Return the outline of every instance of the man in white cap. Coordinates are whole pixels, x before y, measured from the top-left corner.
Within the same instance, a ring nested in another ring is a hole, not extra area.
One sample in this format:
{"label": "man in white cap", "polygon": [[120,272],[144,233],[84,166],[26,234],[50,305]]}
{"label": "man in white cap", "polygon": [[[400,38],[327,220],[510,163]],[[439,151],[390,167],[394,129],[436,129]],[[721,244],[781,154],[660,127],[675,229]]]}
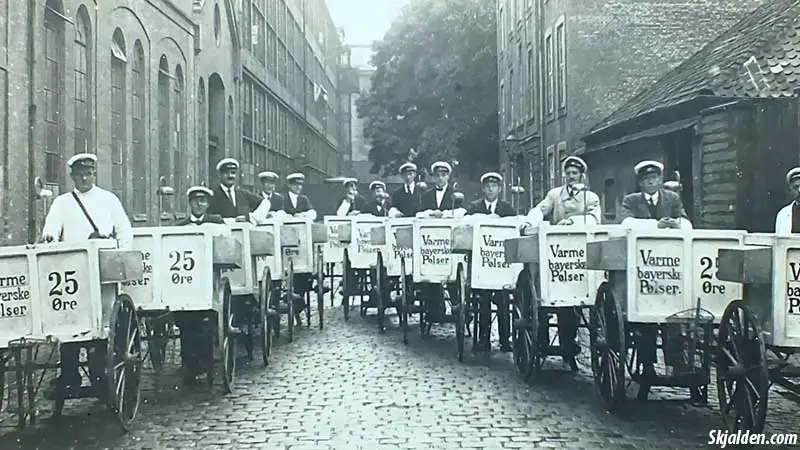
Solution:
{"label": "man in white cap", "polygon": [[416,182],[417,172],[417,166],[411,162],[406,162],[400,166],[399,173],[403,179],[404,185],[394,192],[391,198],[391,207],[389,213],[389,217],[414,217],[421,209],[423,190],[424,184]]}
{"label": "man in white cap", "polygon": [[692,225],[688,219],[680,197],[677,193],[664,188],[663,177],[664,166],[661,162],[648,160],[639,163],[633,168],[641,191],[627,195],[623,199],[620,216],[622,225],[626,227],[676,229],[691,229]]}
{"label": "man in white cap", "polygon": [[386,192],[386,186],[383,181],[375,180],[370,183],[369,188],[373,196],[373,200],[366,204],[364,208],[363,213],[381,217],[387,217],[390,207],[388,200],[389,196]]}
{"label": "man in white cap", "polygon": [[463,217],[467,211],[463,207],[463,194],[455,192],[449,181],[452,170],[451,164],[441,161],[437,161],[431,165],[431,172],[433,175],[434,187],[422,195],[421,208],[421,212],[417,213],[417,217]]}
{"label": "man in white cap", "polygon": [[133,232],[131,223],[120,201],[116,195],[95,185],[97,156],[89,153],[76,154],[69,159],[67,164],[70,169],[70,176],[74,185],[74,191],[58,196],[53,202],[46,217],[41,237],[41,242],[51,242],[55,241],[76,242],[92,239],[117,238],[121,248],[130,248],[133,241]]}
{"label": "man in white cap", "polygon": [[286,177],[288,188],[287,197],[284,202],[284,211],[288,214],[295,217],[307,217],[316,220],[317,213],[308,197],[302,193],[305,181],[305,176],[301,173],[292,173]]}
{"label": "man in white cap", "polygon": [[342,182],[345,192],[345,196],[340,202],[336,215],[341,216],[356,215],[364,211],[367,201],[358,192],[358,180],[355,178],[345,178]]}
{"label": "man in white cap", "polygon": [[781,234],[800,233],[800,167],[795,167],[788,172],[786,176],[786,181],[793,200],[787,205],[780,210],[776,216],[775,223],[775,232]]}
{"label": "man in white cap", "polygon": [[[602,217],[600,200],[597,194],[589,190],[585,182],[588,166],[582,158],[575,156],[569,156],[562,162],[562,172],[565,181],[565,185],[551,189],[546,195],[544,199],[529,212],[526,221],[522,227],[522,232],[525,236],[535,231],[544,218],[549,218],[550,225],[585,225],[600,224]],[[575,358],[580,351],[580,347],[576,339],[580,312],[576,309],[560,308],[557,314],[559,343],[563,360],[574,370],[578,368]],[[549,318],[548,314],[540,314],[540,340],[548,340]]]}
{"label": "man in white cap", "polygon": [[262,187],[261,197],[270,202],[270,212],[282,211],[284,199],[282,195],[276,191],[276,187],[279,177],[277,173],[270,171],[261,171],[258,176]]}
{"label": "man in white cap", "polygon": [[[497,307],[498,329],[500,341],[500,348],[503,353],[512,351],[510,344],[510,317],[508,297],[497,292],[487,291],[480,291],[479,296],[479,316],[478,341],[473,350],[487,352],[491,350],[491,304],[495,303]],[[477,200],[470,203],[467,209],[466,215],[483,215],[499,217],[512,217],[517,215],[514,209],[509,203],[499,198],[502,187],[503,176],[496,172],[488,172],[481,176],[481,182],[483,186],[483,198]]]}
{"label": "man in white cap", "polygon": [[176,224],[177,226],[194,225],[201,225],[207,223],[220,224],[224,224],[223,218],[215,214],[210,214],[207,212],[210,205],[210,201],[214,194],[212,190],[204,186],[193,186],[188,189],[186,194],[189,200],[190,212],[190,216],[186,219]]}
{"label": "man in white cap", "polygon": [[216,168],[220,177],[220,185],[216,187],[209,208],[209,213],[220,215],[223,219],[238,218],[244,217],[249,219],[250,214],[254,212],[262,202],[262,198],[248,191],[242,189],[236,186],[236,182],[238,177],[239,163],[235,158],[224,158],[218,162]]}

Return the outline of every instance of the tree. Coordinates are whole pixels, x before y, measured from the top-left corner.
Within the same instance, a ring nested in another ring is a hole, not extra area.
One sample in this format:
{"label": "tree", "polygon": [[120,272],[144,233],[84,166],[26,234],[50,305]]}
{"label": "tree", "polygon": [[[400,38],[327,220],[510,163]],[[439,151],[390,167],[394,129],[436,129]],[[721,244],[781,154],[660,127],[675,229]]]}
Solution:
{"label": "tree", "polygon": [[496,33],[495,2],[486,0],[411,0],[382,40],[375,44],[371,63],[376,67],[370,91],[358,101],[358,116],[365,119],[365,136],[372,146],[369,156],[373,166],[373,173],[381,172],[395,173],[396,169],[412,155],[422,168],[437,159],[458,160],[463,175],[476,176],[483,168],[495,168],[498,161],[498,123]]}

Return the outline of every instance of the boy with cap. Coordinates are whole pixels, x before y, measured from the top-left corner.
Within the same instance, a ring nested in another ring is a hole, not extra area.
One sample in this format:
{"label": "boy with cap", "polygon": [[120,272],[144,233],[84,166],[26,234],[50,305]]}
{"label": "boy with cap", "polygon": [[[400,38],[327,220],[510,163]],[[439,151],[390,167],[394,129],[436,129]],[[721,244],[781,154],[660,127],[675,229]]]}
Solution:
{"label": "boy with cap", "polygon": [[781,234],[800,233],[800,167],[795,167],[788,172],[786,176],[786,180],[788,187],[793,199],[792,202],[781,209],[776,216],[775,223],[775,232]]}
{"label": "boy with cap", "polygon": [[178,223],[177,226],[194,225],[199,225],[207,223],[220,224],[224,224],[223,218],[219,215],[207,213],[210,203],[211,198],[213,197],[213,191],[205,186],[192,186],[187,191],[187,196],[189,201],[190,211],[190,216],[186,219]]}
{"label": "boy with cap", "polygon": [[58,196],[52,203],[46,217],[40,240],[44,242],[62,241],[69,242],[78,242],[90,239],[104,239],[116,237],[121,248],[130,248],[133,240],[132,226],[120,201],[116,195],[95,185],[97,156],[88,152],[72,156],[67,162],[74,185],[74,191]]}
{"label": "boy with cap", "polygon": [[337,216],[341,216],[356,215],[364,211],[364,209],[367,203],[365,198],[358,194],[358,180],[355,178],[345,178],[342,182],[346,192],[344,197],[341,201],[336,213]]}
{"label": "boy with cap", "polygon": [[271,212],[282,211],[284,202],[283,196],[275,191],[277,182],[279,178],[277,173],[270,171],[263,171],[258,174],[262,187],[261,197],[270,202],[270,206],[269,211]]}
{"label": "boy with cap", "polygon": [[[491,333],[491,302],[497,305],[498,328],[500,340],[500,348],[503,353],[512,351],[509,341],[510,337],[510,317],[508,300],[506,296],[496,292],[483,291],[479,293],[479,318],[478,343],[473,350],[487,352],[491,349],[490,337]],[[500,217],[512,217],[516,215],[514,208],[508,203],[499,198],[502,187],[503,178],[498,172],[487,172],[480,178],[483,186],[483,198],[471,202],[467,210],[466,215],[486,215]]]}
{"label": "boy with cap", "polygon": [[394,192],[391,198],[391,207],[389,213],[389,217],[414,217],[421,209],[423,183],[416,183],[417,171],[417,166],[411,162],[406,162],[400,166],[399,172],[404,181],[404,185]]}
{"label": "boy with cap", "polygon": [[381,217],[387,217],[389,212],[390,207],[388,201],[388,195],[386,192],[386,186],[384,182],[377,180],[370,183],[369,188],[373,196],[373,200],[366,204],[362,211],[363,213]]}
{"label": "boy with cap", "polygon": [[220,185],[214,189],[214,194],[211,198],[209,209],[210,213],[219,215],[224,219],[245,217],[249,219],[250,214],[254,212],[262,202],[262,198],[248,191],[239,188],[235,186],[238,174],[239,164],[237,160],[233,158],[224,158],[217,164],[216,169],[220,176]]}
{"label": "boy with cap", "polygon": [[452,171],[451,165],[445,162],[439,161],[432,164],[431,169],[434,181],[434,187],[426,192],[422,195],[421,206],[422,211],[417,213],[417,217],[430,217],[434,218],[449,217],[463,217],[467,211],[462,207],[463,201],[463,194],[455,192],[449,183],[450,176]]}
{"label": "boy with cap", "polygon": [[666,228],[675,229],[691,229],[692,225],[688,219],[679,194],[664,188],[663,177],[663,163],[647,160],[635,165],[634,170],[641,191],[624,196],[621,211],[621,224],[626,227]]}
{"label": "boy with cap", "polygon": [[307,217],[316,220],[317,216],[317,212],[313,207],[308,197],[302,193],[305,180],[305,176],[301,173],[291,173],[286,178],[288,186],[287,198],[284,202],[284,211],[291,216],[300,217]]}
{"label": "boy with cap", "polygon": [[[600,224],[602,216],[600,200],[598,195],[588,189],[585,183],[585,178],[588,166],[584,160],[576,156],[569,156],[562,162],[562,171],[566,185],[550,190],[542,201],[529,212],[527,222],[523,224],[522,234],[527,235],[537,228],[544,218],[548,216],[550,225],[583,225]],[[580,313],[577,309],[568,309],[560,308],[557,313],[559,346],[562,350],[562,358],[573,370],[577,370],[577,364],[575,358],[580,351],[580,347],[576,340]],[[546,324],[549,320],[549,316],[543,313],[540,317],[540,339],[545,340],[549,339],[547,333],[549,328]]]}

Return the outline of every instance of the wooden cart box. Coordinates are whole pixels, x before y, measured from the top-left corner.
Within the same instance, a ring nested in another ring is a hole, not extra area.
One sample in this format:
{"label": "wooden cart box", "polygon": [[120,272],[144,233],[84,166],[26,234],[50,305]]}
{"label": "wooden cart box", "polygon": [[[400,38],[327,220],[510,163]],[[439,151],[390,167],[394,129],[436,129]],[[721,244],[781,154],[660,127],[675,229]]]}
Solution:
{"label": "wooden cart box", "polygon": [[313,220],[306,218],[288,218],[283,221],[281,232],[281,242],[283,259],[282,264],[284,268],[288,268],[288,258],[293,257],[293,266],[295,274],[308,274],[313,273],[314,269],[313,224]]}
{"label": "wooden cart box", "polygon": [[144,227],[134,229],[133,248],[143,253],[143,277],[123,283],[123,291],[129,294],[136,302],[137,307],[145,311],[200,311],[213,309],[214,287],[215,278],[219,278],[219,271],[223,269],[236,269],[242,261],[242,246],[231,234],[227,227],[222,225],[205,224],[200,226]]}
{"label": "wooden cart box", "polygon": [[763,332],[766,343],[777,347],[800,347],[800,236],[784,235],[763,235],[756,236],[746,236],[744,242],[751,245],[719,249],[719,278],[728,281],[740,283],[748,290],[744,297],[731,295],[729,301],[742,298],[755,316]]}
{"label": "wooden cart box", "polygon": [[412,221],[413,262],[412,273],[414,282],[419,283],[424,282],[431,283],[454,282],[456,277],[458,262],[466,262],[466,255],[453,253],[452,244],[452,230],[459,225],[461,219],[432,218],[419,218]]}
{"label": "wooden cart box", "polygon": [[713,314],[717,324],[731,299],[740,298],[742,289],[739,284],[720,280],[717,275],[717,253],[719,249],[742,244],[745,232],[736,230],[651,230],[634,229],[624,231],[624,237],[611,237],[606,241],[592,242],[587,245],[587,262],[589,270],[605,270],[622,272],[626,281],[625,300],[619,300],[626,309],[628,321],[640,323],[663,323],[667,317],[682,311],[695,308],[698,297],[702,307]]}
{"label": "wooden cart box", "polygon": [[116,240],[93,240],[79,243],[58,243],[33,246],[0,247],[0,344],[0,348],[7,348],[10,341],[22,338],[34,338],[41,339],[50,336],[65,342],[85,341],[106,338],[109,313],[117,294],[118,282],[141,278],[143,255],[138,251],[116,249]]}
{"label": "wooden cart box", "polygon": [[259,223],[255,230],[268,234],[272,237],[270,241],[271,247],[271,252],[254,256],[254,276],[256,280],[260,281],[265,268],[269,266],[270,272],[270,276],[273,281],[283,280],[283,272],[282,257],[281,242],[282,236],[281,232],[282,226],[282,220],[275,218]]}
{"label": "wooden cart box", "polygon": [[236,223],[227,224],[231,234],[240,244],[242,249],[241,260],[237,268],[230,268],[222,270],[221,276],[227,277],[230,283],[232,295],[236,296],[241,295],[252,295],[257,292],[257,280],[254,276],[254,258],[251,251],[251,232],[255,230],[256,226],[248,222],[236,222]]}
{"label": "wooden cart box", "polygon": [[[323,259],[325,263],[334,263],[341,264],[343,260],[344,249],[349,247],[352,237],[352,227],[348,228],[341,225],[351,225],[354,217],[326,216],[322,219],[326,229],[327,236],[327,240],[324,245],[323,250]],[[344,235],[346,232],[348,235]]]}
{"label": "wooden cart box", "polygon": [[[387,218],[382,225],[372,228],[372,244],[376,246],[381,246],[382,253],[388,276],[393,277],[397,277],[401,276],[401,257],[405,258],[405,267],[406,275],[411,275],[413,267],[413,253],[412,242],[413,224],[414,218]],[[407,237],[405,240],[403,236]]]}
{"label": "wooden cart box", "polygon": [[351,261],[351,267],[354,269],[368,269],[376,264],[377,258],[377,251],[386,249],[384,245],[375,245],[372,241],[372,229],[383,225],[387,218],[368,215],[360,215],[354,217],[352,224],[352,241],[349,248],[349,254]]}
{"label": "wooden cart box", "polygon": [[461,220],[461,224],[453,229],[452,238],[453,253],[469,253],[469,282],[472,289],[502,290],[514,285],[517,277],[524,266],[520,263],[506,263],[504,244],[506,240],[519,237],[519,227],[522,219],[518,217],[501,218],[481,217],[468,217]]}
{"label": "wooden cart box", "polygon": [[543,223],[536,234],[505,241],[506,262],[526,263],[531,264],[533,272],[538,276],[540,293],[543,306],[562,307],[569,307],[593,304],[597,289],[604,280],[604,273],[587,269],[587,242],[607,239],[611,232],[623,233],[622,228],[616,225],[585,225],[555,226]]}

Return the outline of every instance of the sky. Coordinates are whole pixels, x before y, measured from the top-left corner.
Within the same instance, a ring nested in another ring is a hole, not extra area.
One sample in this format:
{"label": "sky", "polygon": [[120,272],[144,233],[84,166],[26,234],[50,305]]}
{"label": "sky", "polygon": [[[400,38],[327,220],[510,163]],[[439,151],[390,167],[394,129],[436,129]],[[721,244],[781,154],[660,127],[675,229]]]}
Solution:
{"label": "sky", "polygon": [[344,28],[345,36],[345,42],[350,45],[371,45],[373,41],[382,39],[394,19],[398,17],[401,9],[407,4],[409,0],[326,0],[334,22],[338,26]]}

